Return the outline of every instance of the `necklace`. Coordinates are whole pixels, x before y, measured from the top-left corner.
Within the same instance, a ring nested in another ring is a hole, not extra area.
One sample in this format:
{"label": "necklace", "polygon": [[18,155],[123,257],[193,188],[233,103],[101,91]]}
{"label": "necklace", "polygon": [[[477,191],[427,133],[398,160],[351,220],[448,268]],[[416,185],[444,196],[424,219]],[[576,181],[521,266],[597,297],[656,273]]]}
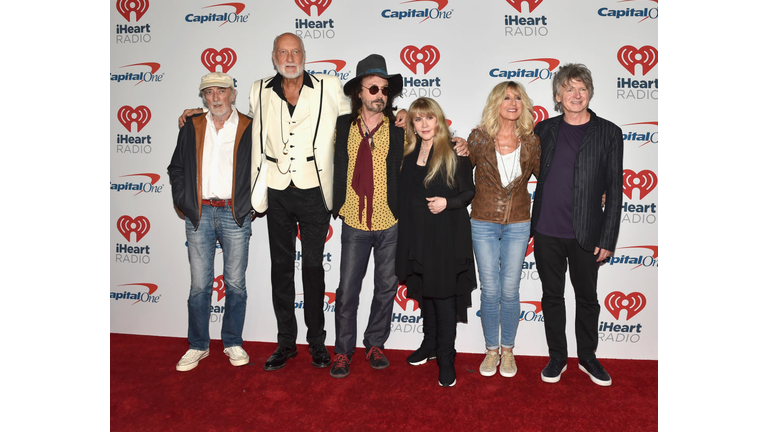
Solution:
{"label": "necklace", "polygon": [[[498,140],[496,140],[496,144],[498,151],[498,155],[499,155],[498,159],[501,160],[502,168],[504,170],[504,174],[506,181],[506,185],[511,184],[513,179],[512,176],[516,173],[513,165],[511,172],[507,171],[505,162],[504,161],[504,155],[502,155],[500,148],[503,147],[499,145]],[[517,149],[511,153],[513,154]],[[499,172],[500,176],[501,178],[501,172]],[[504,147],[508,148],[509,146]]]}
{"label": "necklace", "polygon": [[426,165],[428,154],[431,149],[432,145],[428,146],[430,147],[428,148],[425,147],[423,142],[422,141],[421,150],[421,157],[422,155],[421,162],[422,164]]}
{"label": "necklace", "polygon": [[[371,151],[375,150],[374,140],[373,140],[372,136],[375,131],[371,133],[371,129],[367,126],[367,124],[363,118],[362,114],[361,113],[360,118],[360,119],[362,123],[365,128],[365,138],[368,138]],[[378,127],[374,129],[378,130]]]}
{"label": "necklace", "polygon": [[281,131],[281,141],[283,144],[283,148],[282,152],[284,155],[288,155],[289,151],[287,146],[289,141],[290,141],[290,137],[288,140],[284,140],[283,125],[283,108],[282,104],[285,102],[281,99],[280,119]]}

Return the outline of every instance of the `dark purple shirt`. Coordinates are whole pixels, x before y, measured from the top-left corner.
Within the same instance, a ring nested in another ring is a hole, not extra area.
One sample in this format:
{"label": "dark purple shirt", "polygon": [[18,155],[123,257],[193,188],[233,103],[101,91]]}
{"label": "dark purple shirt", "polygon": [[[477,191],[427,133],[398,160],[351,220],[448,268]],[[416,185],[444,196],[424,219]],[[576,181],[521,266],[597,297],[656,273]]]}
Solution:
{"label": "dark purple shirt", "polygon": [[572,199],[575,161],[579,146],[588,127],[589,122],[582,125],[574,126],[562,121],[559,128],[557,141],[554,155],[549,172],[543,186],[542,193],[541,213],[535,230],[550,237],[565,238],[575,238],[572,216]]}

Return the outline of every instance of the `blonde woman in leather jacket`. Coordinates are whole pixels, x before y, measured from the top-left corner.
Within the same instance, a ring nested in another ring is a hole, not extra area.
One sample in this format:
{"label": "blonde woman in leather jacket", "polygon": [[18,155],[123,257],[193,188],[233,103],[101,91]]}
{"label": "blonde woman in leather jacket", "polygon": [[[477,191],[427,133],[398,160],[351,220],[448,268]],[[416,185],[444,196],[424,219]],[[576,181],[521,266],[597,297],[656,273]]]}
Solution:
{"label": "blonde woman in leather jacket", "polygon": [[501,376],[511,377],[516,374],[517,368],[512,351],[520,317],[519,285],[522,267],[530,235],[530,213],[531,199],[527,186],[531,174],[538,176],[540,159],[540,145],[538,137],[533,133],[534,119],[531,101],[522,85],[513,81],[497,84],[488,96],[480,124],[468,137],[469,158],[475,169],[475,181],[476,193],[472,202],[471,219],[472,239],[481,285],[481,319],[486,345],[486,355],[480,367],[482,376],[494,376],[498,365]]}

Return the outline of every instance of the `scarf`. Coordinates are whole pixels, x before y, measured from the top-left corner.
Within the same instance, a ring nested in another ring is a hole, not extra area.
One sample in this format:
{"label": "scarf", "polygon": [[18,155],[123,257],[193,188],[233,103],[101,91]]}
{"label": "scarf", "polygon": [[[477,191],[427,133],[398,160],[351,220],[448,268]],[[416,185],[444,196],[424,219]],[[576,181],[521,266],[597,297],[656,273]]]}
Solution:
{"label": "scarf", "polygon": [[[373,135],[384,122],[380,122],[369,134],[364,133],[362,129],[362,119],[360,118],[357,123],[358,129],[362,139],[359,146],[351,183],[353,189],[359,197],[359,205],[358,216],[361,223],[363,220],[363,209],[366,208],[366,221],[369,231],[372,227],[373,199],[373,165],[371,147],[371,143],[373,143]],[[365,204],[367,199],[367,209]]]}

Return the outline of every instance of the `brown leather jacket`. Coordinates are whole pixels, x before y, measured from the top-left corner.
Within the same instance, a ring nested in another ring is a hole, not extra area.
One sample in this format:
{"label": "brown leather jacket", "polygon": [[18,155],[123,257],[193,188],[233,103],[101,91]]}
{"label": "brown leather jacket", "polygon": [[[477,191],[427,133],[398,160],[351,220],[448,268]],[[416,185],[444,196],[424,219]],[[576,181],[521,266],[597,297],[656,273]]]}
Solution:
{"label": "brown leather jacket", "polygon": [[476,192],[471,205],[471,218],[475,220],[503,224],[526,222],[530,220],[530,212],[531,198],[526,185],[532,173],[538,177],[539,172],[541,151],[539,138],[532,134],[522,139],[520,161],[522,172],[521,176],[512,181],[505,189],[502,185],[497,164],[494,140],[480,129],[474,129],[467,140],[469,146],[470,160],[475,168],[475,184]]}

